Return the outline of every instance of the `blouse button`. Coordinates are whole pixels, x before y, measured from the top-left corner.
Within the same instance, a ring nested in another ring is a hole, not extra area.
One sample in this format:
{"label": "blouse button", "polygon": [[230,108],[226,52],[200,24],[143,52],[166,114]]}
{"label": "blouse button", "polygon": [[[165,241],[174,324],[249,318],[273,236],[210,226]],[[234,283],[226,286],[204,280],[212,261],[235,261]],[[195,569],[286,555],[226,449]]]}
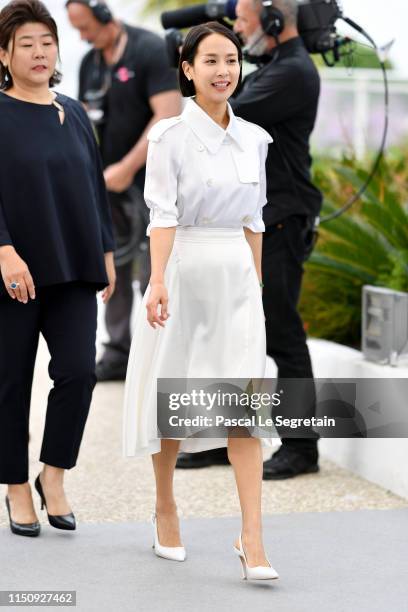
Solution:
{"label": "blouse button", "polygon": [[209,223],[210,219],[206,217],[202,217],[201,222],[201,223],[205,225]]}
{"label": "blouse button", "polygon": [[202,152],[204,151],[205,147],[203,145],[199,145],[197,148],[197,151]]}
{"label": "blouse button", "polygon": [[242,222],[247,223],[251,221],[252,219],[252,217],[248,216],[246,216],[242,218]]}
{"label": "blouse button", "polygon": [[207,182],[207,186],[211,186],[213,185],[213,181],[212,179],[208,179]]}

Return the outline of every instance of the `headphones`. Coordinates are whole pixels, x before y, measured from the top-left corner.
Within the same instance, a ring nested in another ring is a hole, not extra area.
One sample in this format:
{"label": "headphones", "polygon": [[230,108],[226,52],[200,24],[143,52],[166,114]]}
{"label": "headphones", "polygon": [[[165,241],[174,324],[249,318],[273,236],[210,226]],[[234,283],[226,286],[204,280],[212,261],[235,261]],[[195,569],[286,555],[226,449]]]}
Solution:
{"label": "headphones", "polygon": [[69,4],[77,3],[88,7],[92,12],[95,18],[103,25],[105,25],[113,21],[113,14],[103,0],[68,0],[65,5],[67,8]]}
{"label": "headphones", "polygon": [[285,26],[284,16],[281,10],[273,6],[273,0],[263,0],[262,5],[262,11],[260,16],[260,20],[262,28],[265,34],[277,38],[279,34],[281,34]]}

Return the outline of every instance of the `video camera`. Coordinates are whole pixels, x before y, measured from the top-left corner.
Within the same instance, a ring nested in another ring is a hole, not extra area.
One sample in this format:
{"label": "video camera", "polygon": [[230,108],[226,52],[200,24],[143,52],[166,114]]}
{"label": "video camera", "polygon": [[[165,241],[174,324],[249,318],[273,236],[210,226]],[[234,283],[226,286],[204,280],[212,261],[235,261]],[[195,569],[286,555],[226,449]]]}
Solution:
{"label": "video camera", "polygon": [[[348,39],[341,38],[337,33],[335,25],[336,21],[343,16],[338,0],[298,0],[298,31],[309,53],[322,55],[327,65],[332,65],[340,59],[338,50],[341,45],[347,43]],[[172,66],[178,66],[179,49],[183,42],[183,36],[180,30],[204,23],[208,21],[217,21],[231,28],[231,24],[227,20],[234,21],[236,17],[236,9],[237,0],[210,0],[205,4],[196,5],[176,10],[163,12],[161,16],[162,25],[166,31],[166,42],[169,56]],[[327,56],[332,53],[332,60]]]}

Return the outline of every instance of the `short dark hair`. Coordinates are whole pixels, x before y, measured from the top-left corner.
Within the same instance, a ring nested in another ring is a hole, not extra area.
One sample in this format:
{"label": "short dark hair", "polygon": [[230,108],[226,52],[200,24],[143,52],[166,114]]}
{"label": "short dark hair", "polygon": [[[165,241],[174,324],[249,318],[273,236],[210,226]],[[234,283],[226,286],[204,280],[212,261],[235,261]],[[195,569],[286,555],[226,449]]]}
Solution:
{"label": "short dark hair", "polygon": [[[43,3],[38,0],[11,0],[0,12],[0,48],[6,50],[9,44],[10,40],[14,43],[15,35],[17,29],[27,23],[42,23],[48,27],[57,45],[59,56],[59,42],[57,26],[55,21]],[[12,85],[12,77],[8,69],[0,61],[0,90],[8,90]],[[57,69],[50,78],[49,85],[52,87],[61,81],[62,75]]]}
{"label": "short dark hair", "polygon": [[183,97],[189,97],[194,96],[196,92],[193,81],[189,81],[185,75],[181,65],[186,61],[191,65],[193,65],[199,44],[203,39],[212,34],[219,34],[224,36],[230,40],[236,47],[238,52],[238,57],[241,68],[238,85],[242,82],[242,51],[239,39],[232,30],[217,22],[209,22],[191,28],[188,33],[184,42],[180,56],[178,71],[179,86]]}

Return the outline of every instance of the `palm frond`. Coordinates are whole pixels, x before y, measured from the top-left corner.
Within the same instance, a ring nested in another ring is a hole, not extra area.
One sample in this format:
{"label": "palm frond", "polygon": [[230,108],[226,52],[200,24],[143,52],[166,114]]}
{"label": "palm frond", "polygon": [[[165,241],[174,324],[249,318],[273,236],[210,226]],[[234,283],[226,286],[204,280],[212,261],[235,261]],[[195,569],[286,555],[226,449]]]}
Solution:
{"label": "palm frond", "polygon": [[307,263],[307,267],[326,272],[327,272],[345,277],[351,280],[358,280],[362,283],[367,284],[374,284],[377,275],[368,272],[363,269],[345,261],[341,261],[337,260],[332,257],[320,254],[319,252],[314,252]]}
{"label": "palm frond", "polygon": [[[404,152],[382,160],[379,170],[360,200],[345,214],[321,226],[319,231],[320,237],[315,250],[307,264],[300,304],[301,313],[310,334],[359,347],[361,328],[361,291],[364,284],[384,286],[401,291],[408,291],[408,168]],[[314,179],[325,194],[323,215],[334,212],[365,183],[368,175],[366,168],[354,159],[346,158],[334,164],[332,160],[318,160],[315,166]]]}

